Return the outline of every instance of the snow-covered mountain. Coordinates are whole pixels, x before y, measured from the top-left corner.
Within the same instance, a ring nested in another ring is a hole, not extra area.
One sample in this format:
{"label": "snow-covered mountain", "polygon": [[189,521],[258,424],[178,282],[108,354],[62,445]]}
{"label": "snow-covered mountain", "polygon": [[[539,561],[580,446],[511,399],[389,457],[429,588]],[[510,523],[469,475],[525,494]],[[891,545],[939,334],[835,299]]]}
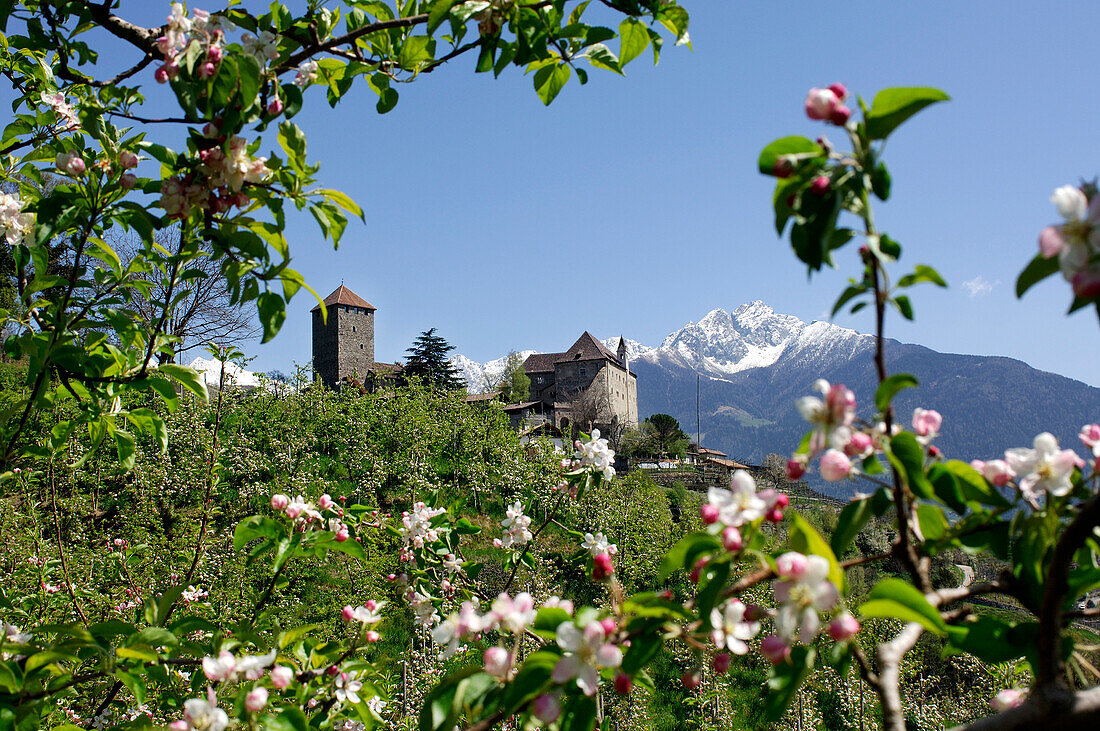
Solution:
{"label": "snow-covered mountain", "polygon": [[[870,418],[877,381],[873,361],[874,337],[826,322],[806,323],[794,316],[778,313],[762,301],[754,301],[730,311],[718,309],[668,335],[658,347],[627,340],[632,369],[638,376],[639,410],[641,418],[656,413],[671,413],[693,437],[697,427],[706,446],[720,449],[745,462],[759,461],[770,452],[790,452],[796,447],[807,426],[793,406],[798,397],[809,394],[816,378],[847,384],[856,394],[862,416]],[[950,456],[963,459],[995,457],[1007,447],[1028,446],[1037,432],[1050,431],[1066,446],[1079,446],[1075,435],[1082,424],[1093,422],[1100,413],[1100,389],[1054,374],[1041,372],[1020,361],[1003,357],[940,353],[924,347],[890,340],[886,349],[887,371],[913,373],[922,387],[903,391],[894,402],[900,419],[906,422],[915,406],[938,409],[945,419],[938,445]],[[459,356],[454,361],[469,375],[472,391],[490,365],[499,374],[504,358],[481,365]],[[604,341],[612,350],[619,344],[617,335]],[[696,388],[701,406],[696,413]]]}
{"label": "snow-covered mountain", "polygon": [[[508,359],[507,355],[483,364],[478,363],[463,355],[457,354],[450,359],[451,364],[456,368],[460,377],[464,379],[467,385],[467,390],[471,393],[485,393],[494,385],[499,383]],[[529,356],[538,352],[534,350],[524,350],[519,352],[520,358],[525,359]]]}
{"label": "snow-covered mountain", "polygon": [[[219,387],[221,375],[221,362],[213,358],[207,359],[200,357],[196,357],[187,365],[201,374],[207,387]],[[232,362],[226,362],[226,380],[228,385],[244,388],[255,388],[259,386],[260,382],[257,374],[247,370]]]}

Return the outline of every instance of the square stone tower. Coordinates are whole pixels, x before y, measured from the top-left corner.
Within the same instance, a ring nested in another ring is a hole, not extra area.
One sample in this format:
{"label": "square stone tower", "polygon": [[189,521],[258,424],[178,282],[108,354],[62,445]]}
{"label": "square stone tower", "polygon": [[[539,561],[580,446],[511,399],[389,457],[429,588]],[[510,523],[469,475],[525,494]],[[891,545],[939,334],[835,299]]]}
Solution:
{"label": "square stone tower", "polygon": [[322,309],[319,304],[312,309],[313,367],[327,387],[334,388],[346,377],[356,377],[361,384],[375,368],[374,333],[374,315],[376,308],[342,284],[323,301],[327,312],[327,322],[322,316]]}

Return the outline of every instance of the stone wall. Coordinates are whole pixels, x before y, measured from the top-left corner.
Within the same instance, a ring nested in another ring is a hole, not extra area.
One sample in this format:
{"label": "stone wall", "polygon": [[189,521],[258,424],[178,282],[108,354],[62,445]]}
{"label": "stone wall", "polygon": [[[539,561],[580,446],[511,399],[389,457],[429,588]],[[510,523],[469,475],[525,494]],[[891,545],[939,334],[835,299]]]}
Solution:
{"label": "stone wall", "polygon": [[323,323],[320,310],[313,313],[313,352],[314,368],[327,386],[332,387],[345,377],[355,375],[362,382],[374,366],[374,311],[364,308],[335,305],[328,308],[328,321]]}

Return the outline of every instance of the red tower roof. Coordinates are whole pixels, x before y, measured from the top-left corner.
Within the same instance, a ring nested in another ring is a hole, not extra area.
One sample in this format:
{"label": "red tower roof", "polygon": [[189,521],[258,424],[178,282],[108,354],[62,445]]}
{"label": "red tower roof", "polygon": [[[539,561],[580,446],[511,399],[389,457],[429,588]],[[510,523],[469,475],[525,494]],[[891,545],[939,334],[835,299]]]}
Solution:
{"label": "red tower roof", "polygon": [[[373,311],[377,309],[372,305],[358,295],[342,284],[342,285],[325,298],[323,302],[326,308],[335,305],[341,305],[365,308]],[[311,311],[318,311],[322,308],[319,303]]]}

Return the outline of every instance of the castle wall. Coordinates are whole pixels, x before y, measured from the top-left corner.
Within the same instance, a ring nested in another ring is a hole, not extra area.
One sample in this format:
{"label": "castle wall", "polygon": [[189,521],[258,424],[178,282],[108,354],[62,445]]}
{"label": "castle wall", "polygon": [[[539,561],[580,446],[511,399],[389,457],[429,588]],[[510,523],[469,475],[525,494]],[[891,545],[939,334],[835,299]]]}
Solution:
{"label": "castle wall", "polygon": [[333,305],[328,308],[328,321],[323,323],[320,310],[313,313],[313,351],[314,367],[326,385],[332,388],[345,377],[354,376],[362,382],[374,367],[374,311],[366,308],[341,305]]}

